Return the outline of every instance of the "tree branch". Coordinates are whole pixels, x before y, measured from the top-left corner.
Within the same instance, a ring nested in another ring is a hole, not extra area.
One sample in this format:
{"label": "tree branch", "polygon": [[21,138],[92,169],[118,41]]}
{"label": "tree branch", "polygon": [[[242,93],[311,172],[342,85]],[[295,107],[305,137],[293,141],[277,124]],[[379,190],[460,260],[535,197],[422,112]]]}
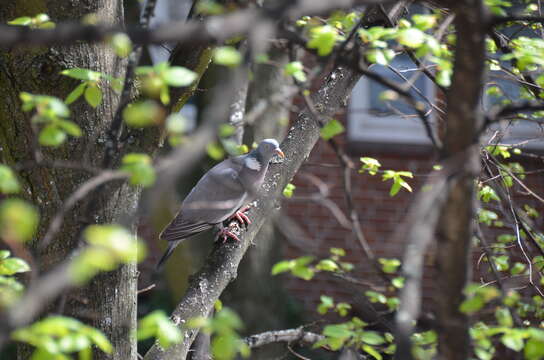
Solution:
{"label": "tree branch", "polygon": [[300,328],[283,330],[271,331],[253,335],[246,337],[243,341],[251,348],[258,348],[269,344],[281,342],[288,342],[286,343],[298,342],[307,345],[311,345],[326,338],[322,335],[306,331],[305,331],[303,327],[298,327]]}
{"label": "tree branch", "polygon": [[[68,44],[78,41],[95,42],[104,41],[116,33],[126,33],[134,43],[145,44],[170,42],[192,44],[222,42],[237,35],[246,34],[264,18],[271,17],[278,20],[278,15],[275,8],[264,8],[258,9],[253,8],[236,11],[230,14],[212,17],[203,22],[197,21],[180,21],[167,24],[151,29],[136,27],[125,29],[121,26],[89,25],[83,25],[76,23],[58,23],[55,29],[35,29],[19,26],[0,25],[0,48],[37,45]],[[290,19],[295,19],[304,15],[315,15],[324,14],[336,9],[347,9],[355,6],[388,3],[394,0],[305,0],[292,3],[285,15]],[[277,6],[283,6],[282,2]]]}

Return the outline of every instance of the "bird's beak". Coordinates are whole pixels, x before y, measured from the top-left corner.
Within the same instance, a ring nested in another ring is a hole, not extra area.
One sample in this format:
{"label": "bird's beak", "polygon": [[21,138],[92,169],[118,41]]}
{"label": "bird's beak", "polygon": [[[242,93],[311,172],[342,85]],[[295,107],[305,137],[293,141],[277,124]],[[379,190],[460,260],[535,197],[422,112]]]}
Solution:
{"label": "bird's beak", "polygon": [[275,151],[281,158],[285,158],[285,154],[283,152],[280,148],[276,148]]}

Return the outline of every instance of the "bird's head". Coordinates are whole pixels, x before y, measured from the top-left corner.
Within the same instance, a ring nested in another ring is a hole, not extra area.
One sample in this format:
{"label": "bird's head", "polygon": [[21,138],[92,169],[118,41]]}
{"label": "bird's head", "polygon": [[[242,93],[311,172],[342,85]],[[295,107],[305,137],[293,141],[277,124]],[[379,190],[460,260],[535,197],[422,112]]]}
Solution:
{"label": "bird's head", "polygon": [[259,158],[266,162],[270,160],[272,156],[276,154],[282,158],[286,157],[281,149],[280,149],[278,141],[274,139],[263,139],[259,144],[256,150]]}

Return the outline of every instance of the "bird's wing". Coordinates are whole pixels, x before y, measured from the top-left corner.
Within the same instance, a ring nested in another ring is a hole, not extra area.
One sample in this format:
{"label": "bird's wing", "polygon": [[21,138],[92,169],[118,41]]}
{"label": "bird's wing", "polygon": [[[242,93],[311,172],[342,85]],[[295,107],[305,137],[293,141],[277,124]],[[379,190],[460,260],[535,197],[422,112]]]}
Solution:
{"label": "bird's wing", "polygon": [[234,159],[228,159],[215,166],[202,177],[182,203],[181,209],[174,219],[161,234],[161,239],[169,241],[174,241],[186,238],[208,229],[214,225],[220,223],[228,218],[239,208],[244,204],[247,194],[238,178],[241,165],[235,157]]}

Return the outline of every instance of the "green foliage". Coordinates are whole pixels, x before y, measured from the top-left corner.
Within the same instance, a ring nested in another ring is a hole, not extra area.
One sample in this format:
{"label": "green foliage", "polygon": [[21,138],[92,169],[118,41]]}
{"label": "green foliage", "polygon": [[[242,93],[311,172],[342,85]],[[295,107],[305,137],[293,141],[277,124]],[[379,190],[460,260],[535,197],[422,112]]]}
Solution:
{"label": "green foliage", "polygon": [[30,271],[29,265],[23,260],[19,258],[9,257],[10,252],[6,250],[0,250],[0,275],[9,275],[7,276],[13,275],[19,273]]}
{"label": "green foliage", "polygon": [[487,203],[492,200],[499,201],[500,201],[500,199],[497,195],[495,191],[490,186],[486,185],[483,185],[478,192],[478,198],[482,200],[483,202]]}
{"label": "green foliage", "polygon": [[118,225],[91,225],[84,230],[83,234],[89,246],[83,249],[74,260],[70,263],[70,274],[76,283],[82,284],[88,281],[101,271],[110,271],[115,269],[122,264],[137,261],[141,261],[145,256],[145,246],[143,242],[124,228]]}
{"label": "green foliage", "polygon": [[10,257],[10,252],[7,250],[0,250],[0,309],[12,305],[19,298],[23,291],[23,285],[16,280],[12,275],[24,272],[30,271],[29,265],[23,260],[19,258]]}
{"label": "green foliage", "polygon": [[33,124],[39,124],[43,126],[38,137],[40,145],[56,147],[64,143],[68,135],[75,137],[81,136],[82,132],[78,125],[66,119],[71,114],[66,105],[59,99],[51,96],[39,95],[35,95],[25,92],[21,92],[20,97],[23,104],[21,110],[28,112],[35,109],[36,111],[31,120]]}
{"label": "green foliage", "polygon": [[334,119],[332,119],[323,126],[320,130],[320,134],[322,139],[326,141],[344,132],[345,130],[344,126],[338,120]]}
{"label": "green foliage", "polygon": [[287,198],[291,198],[293,195],[296,188],[296,187],[294,184],[290,183],[288,183],[285,187],[283,191],[283,196]]}
{"label": "green foliage", "polygon": [[0,235],[8,244],[12,241],[23,242],[30,240],[35,235],[39,221],[39,215],[36,208],[23,200],[14,198],[3,200],[0,206]]}
{"label": "green foliage", "polygon": [[249,357],[250,353],[250,348],[242,340],[238,334],[238,330],[242,330],[243,326],[241,319],[235,312],[228,308],[224,307],[216,313],[213,318],[204,318],[202,317],[190,319],[186,325],[190,328],[200,328],[205,333],[212,335],[212,339],[211,346],[213,358],[220,360],[229,360],[234,359],[238,353],[245,358]]}
{"label": "green foliage", "polygon": [[163,349],[167,348],[174,344],[180,343],[182,340],[182,336],[181,332],[169,318],[164,311],[156,310],[139,320],[138,324],[137,337],[138,340],[144,340],[150,338],[156,338]]}
{"label": "green foliage", "polygon": [[127,57],[131,53],[132,49],[132,42],[128,36],[124,33],[115,33],[109,40],[110,45],[112,46],[116,55],[122,58]]}
{"label": "green foliage", "polygon": [[130,104],[123,110],[123,119],[128,126],[136,128],[142,128],[160,124],[164,118],[164,111],[161,106],[152,100],[145,100]]}
{"label": "green foliage", "polygon": [[481,208],[478,211],[478,221],[487,225],[490,226],[498,219],[498,215],[495,212]]}
{"label": "green foliage", "polygon": [[67,355],[74,353],[78,353],[80,359],[92,359],[92,347],[95,346],[105,353],[110,354],[113,349],[111,344],[101,331],[86,325],[75,319],[62,316],[50,316],[27,327],[16,330],[12,334],[12,338],[17,341],[26,343],[36,348],[32,358],[37,360],[60,359],[71,359]]}
{"label": "green foliage", "polygon": [[363,164],[360,169],[358,173],[365,173],[365,171],[368,171],[370,175],[375,175],[378,173],[379,169],[381,166],[380,162],[376,159],[368,157],[361,157],[360,160]]}
{"label": "green foliage", "polygon": [[215,49],[214,52],[213,59],[215,63],[221,65],[231,67],[235,67],[239,65],[242,60],[242,56],[239,51],[235,48],[231,46],[223,46]]}
{"label": "green foliage", "polygon": [[223,159],[226,155],[225,151],[221,145],[220,143],[215,142],[213,143],[209,143],[206,148],[208,156],[214,160],[218,161]]}
{"label": "green foliage", "polygon": [[20,185],[15,174],[10,167],[6,166],[7,165],[0,164],[0,192],[4,194],[13,194],[18,193],[21,189]]}
{"label": "green foliage", "polygon": [[7,24],[11,25],[22,26],[27,26],[31,28],[42,29],[51,29],[56,27],[55,23],[51,21],[49,15],[41,13],[33,17],[25,16],[17,18],[7,22]]}
{"label": "green foliage", "polygon": [[398,269],[401,264],[400,260],[396,259],[393,259],[379,258],[378,261],[381,266],[382,266],[382,270],[384,273],[391,274],[397,272]]}
{"label": "green foliage", "polygon": [[292,61],[294,62],[287,63],[284,67],[284,71],[286,75],[293,76],[297,81],[301,82],[305,82],[307,79],[306,75],[304,71],[304,67],[302,63],[299,61]]}
{"label": "green foliage", "polygon": [[401,171],[385,170],[382,176],[383,181],[392,180],[393,182],[390,191],[390,196],[394,196],[398,193],[401,188],[404,188],[410,192],[412,192],[412,187],[402,178],[404,177],[413,178],[413,173],[406,171]]}
{"label": "green foliage", "polygon": [[316,49],[319,55],[322,56],[329,55],[332,51],[337,41],[341,39],[342,37],[334,27],[329,25],[325,25],[312,28],[309,35],[310,40],[308,41],[307,46],[310,49]]}
{"label": "green foliage", "polygon": [[94,108],[98,107],[102,103],[103,93],[101,88],[102,84],[108,83],[114,91],[120,91],[122,84],[121,80],[99,72],[88,69],[80,68],[72,68],[61,71],[61,74],[77,80],[83,81],[66,97],[65,102],[68,105],[74,102],[83,95],[87,103]]}
{"label": "green foliage", "polygon": [[155,99],[159,99],[165,105],[170,103],[169,87],[186,87],[192,85],[198,77],[196,73],[186,68],[178,66],[172,66],[165,61],[154,66],[143,66],[136,68],[136,73],[139,77],[139,80],[142,84],[142,92],[148,97]]}
{"label": "green foliage", "polygon": [[150,156],[146,154],[131,153],[124,156],[122,160],[122,165],[120,169],[129,173],[130,174],[129,181],[131,185],[147,187],[151,186],[155,182],[156,176],[155,170],[152,165],[152,160]]}
{"label": "green foliage", "polygon": [[462,303],[460,307],[460,311],[468,314],[472,314],[480,310],[484,305],[497,298],[500,294],[499,290],[493,286],[488,286],[482,287],[477,284],[470,284],[465,290],[466,299]]}
{"label": "green foliage", "polygon": [[311,256],[305,256],[290,260],[284,260],[279,262],[274,265],[271,271],[272,275],[276,275],[281,273],[288,272],[297,277],[307,280],[311,280],[317,272],[321,271],[342,273],[351,271],[353,269],[353,265],[347,262],[341,261],[341,257],[345,255],[345,250],[338,248],[330,248],[331,254],[329,258],[321,259],[317,264],[313,265],[311,264],[315,261],[315,257]]}

